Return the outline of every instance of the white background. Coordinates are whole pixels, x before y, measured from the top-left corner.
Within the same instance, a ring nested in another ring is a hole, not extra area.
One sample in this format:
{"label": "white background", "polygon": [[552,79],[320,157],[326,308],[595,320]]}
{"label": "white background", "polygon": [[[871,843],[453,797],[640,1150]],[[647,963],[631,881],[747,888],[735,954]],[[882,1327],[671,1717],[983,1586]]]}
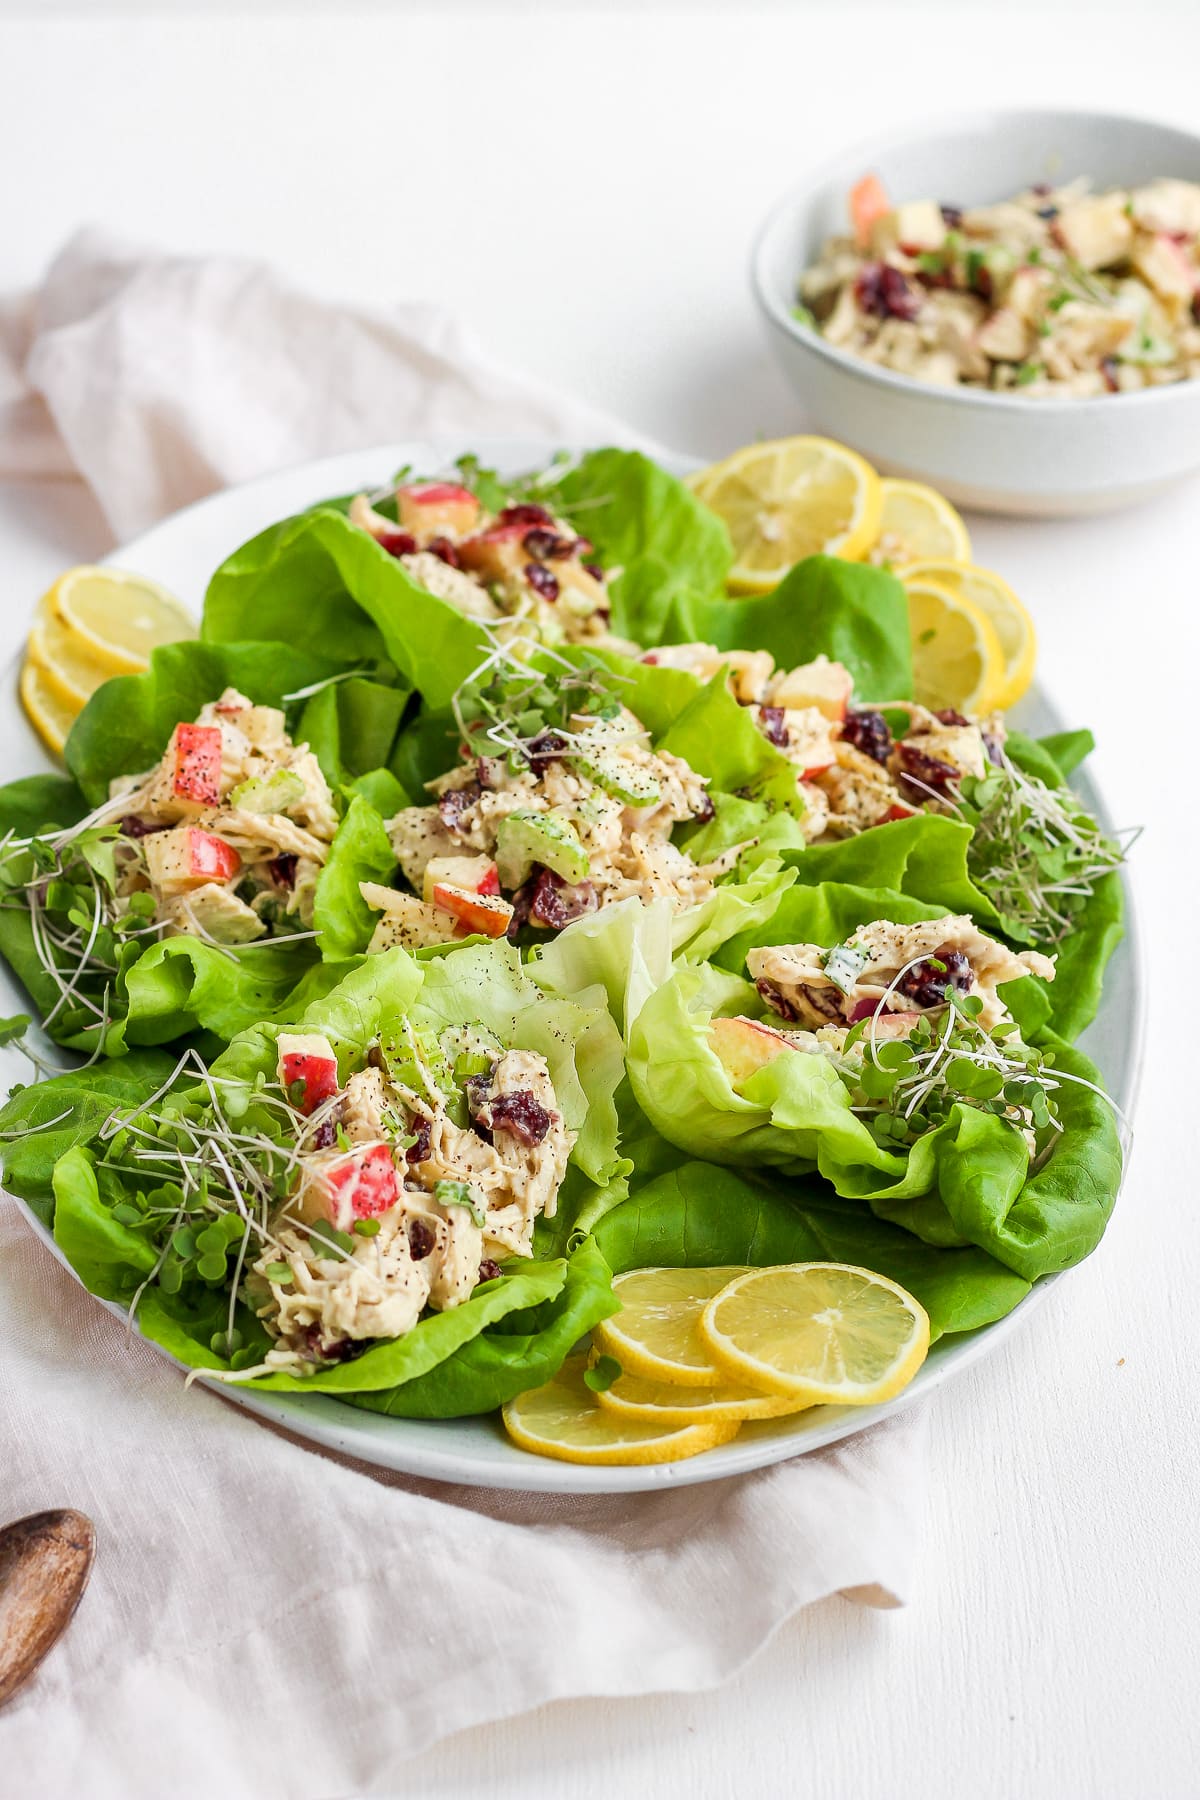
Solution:
{"label": "white background", "polygon": [[[437,300],[458,309],[493,353],[568,387],[680,449],[718,454],[757,434],[799,429],[803,419],[768,361],[746,291],[746,245],[769,201],[826,151],[906,120],[991,102],[1114,106],[1199,128],[1200,16],[1191,8],[808,7],[623,8],[270,9],[149,8],[5,7],[0,0],[0,289],[31,283],[74,225],[92,219],[176,248],[260,253],[324,292]],[[925,1584],[910,1610],[884,1617],[833,1599],[798,1619],[739,1680],[713,1696],[567,1704],[453,1740],[412,1763],[408,1792],[430,1796],[807,1795],[866,1799],[1200,1795],[1197,1500],[1200,1250],[1197,1214],[1196,796],[1200,490],[1193,484],[1128,515],[1082,524],[974,521],[978,561],[1000,568],[1037,614],[1044,679],[1071,719],[1099,728],[1097,770],[1119,819],[1148,826],[1136,860],[1151,955],[1153,1026],[1132,1176],[1106,1241],[995,1358],[940,1395],[933,1413]],[[96,514],[65,490],[0,488],[0,655],[19,642],[35,598],[60,566],[108,547]]]}

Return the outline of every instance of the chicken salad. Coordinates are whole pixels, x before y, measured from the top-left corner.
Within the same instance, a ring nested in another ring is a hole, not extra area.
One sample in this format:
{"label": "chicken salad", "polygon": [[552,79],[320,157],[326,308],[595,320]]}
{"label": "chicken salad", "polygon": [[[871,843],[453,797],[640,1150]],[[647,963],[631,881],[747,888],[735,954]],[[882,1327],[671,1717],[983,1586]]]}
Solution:
{"label": "chicken salad", "polygon": [[876,177],[868,176],[850,194],[851,233],[829,239],[800,279],[798,317],[834,345],[872,364],[922,381],[1037,397],[1089,397],[1128,392],[1194,378],[1200,370],[1200,183],[1165,178],[1095,193],[1086,178],[1052,185],[1042,183],[995,204],[966,207],[923,200],[893,204]]}

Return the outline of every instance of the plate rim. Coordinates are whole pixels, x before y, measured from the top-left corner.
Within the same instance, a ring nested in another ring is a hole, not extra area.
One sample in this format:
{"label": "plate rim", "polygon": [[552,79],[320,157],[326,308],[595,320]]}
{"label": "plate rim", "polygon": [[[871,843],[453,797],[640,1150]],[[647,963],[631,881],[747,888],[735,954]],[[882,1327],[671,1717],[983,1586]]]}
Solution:
{"label": "plate rim", "polygon": [[[641,1466],[579,1465],[531,1455],[508,1443],[495,1413],[450,1420],[406,1420],[357,1410],[326,1395],[270,1395],[207,1380],[143,1334],[135,1321],[132,1329],[161,1356],[238,1409],[319,1448],[415,1478],[504,1491],[589,1495],[653,1491],[726,1479],[820,1450],[901,1413],[1001,1346],[1023,1324],[1069,1270],[1043,1277],[1010,1313],[945,1345],[896,1399],[868,1408],[820,1408],[821,1420],[807,1418],[802,1430],[789,1420],[748,1423],[731,1443],[681,1462]],[[202,518],[236,512],[239,506],[303,481],[332,481],[325,493],[344,491],[336,476],[360,465],[393,468],[425,451],[439,468],[467,449],[503,465],[542,460],[561,445],[550,439],[531,436],[408,439],[307,459],[207,495],[167,516],[100,559],[102,565],[136,567],[138,559]],[[1126,907],[1124,944],[1134,998],[1125,1084],[1117,1098],[1132,1123],[1140,1095],[1148,1006],[1144,942],[1134,883],[1127,865],[1120,871]],[[447,1435],[485,1419],[514,1462],[481,1458],[467,1446],[426,1448],[405,1437],[405,1427],[433,1427]],[[126,1310],[87,1291],[46,1226],[27,1203],[10,1194],[24,1220],[90,1299],[127,1324]],[[1030,692],[1056,727],[1063,715],[1040,682]],[[1086,773],[1082,782],[1102,821],[1112,827],[1102,793]],[[678,472],[700,465],[698,459],[660,450],[658,458]],[[11,710],[20,714],[14,691],[21,652],[7,670]],[[1133,1143],[1130,1135],[1117,1201],[1127,1181]],[[287,514],[274,510],[258,530]]]}

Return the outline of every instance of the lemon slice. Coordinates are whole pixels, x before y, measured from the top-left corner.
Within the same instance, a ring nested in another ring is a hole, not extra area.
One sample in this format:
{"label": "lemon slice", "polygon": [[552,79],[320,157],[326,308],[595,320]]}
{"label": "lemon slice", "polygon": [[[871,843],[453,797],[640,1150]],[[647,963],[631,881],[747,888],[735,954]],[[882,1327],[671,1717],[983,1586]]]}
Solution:
{"label": "lemon slice", "polygon": [[47,604],[80,645],[111,673],[142,672],[148,665],[151,652],[162,644],[196,637],[196,625],[178,601],[156,584],[140,576],[113,569],[81,565],[62,574],[46,597]]}
{"label": "lemon slice", "polygon": [[28,638],[28,656],[43,669],[48,684],[64,702],[78,712],[98,687],[111,677],[112,671],[97,661],[86,646],[70,632],[50,606],[48,598],[44,598],[39,605]]}
{"label": "lemon slice", "polygon": [[650,1268],[629,1271],[614,1278],[613,1291],[622,1304],[621,1312],[595,1326],[592,1337],[601,1350],[618,1360],[624,1371],[652,1380],[692,1387],[715,1386],[723,1380],[698,1334],[697,1323],[705,1303],[743,1269],[729,1266],[709,1268]]}
{"label": "lemon slice", "polygon": [[896,570],[901,581],[930,580],[957,596],[971,602],[989,617],[999,640],[1004,661],[1003,686],[991,699],[991,706],[1007,710],[1023,696],[1031,684],[1036,663],[1037,647],[1035,627],[1028,611],[1009,586],[995,572],[967,564],[927,558]]}
{"label": "lemon slice", "polygon": [[908,595],[915,699],[932,710],[954,709],[967,714],[983,714],[995,707],[997,694],[1003,691],[1005,664],[1000,641],[988,615],[974,601],[923,575],[908,575],[904,583]]}
{"label": "lemon slice", "polygon": [[947,499],[935,490],[922,483],[884,477],[881,481],[882,510],[878,537],[869,554],[869,560],[894,565],[909,564],[921,559],[941,559],[952,562],[968,562],[972,553],[966,523]]}
{"label": "lemon slice", "polygon": [[798,560],[819,552],[859,561],[877,538],[882,503],[879,476],[863,458],[845,446],[821,437],[796,437],[751,445],[689,478],[695,494],[725,521],[734,545],[735,563],[730,575],[730,587],[745,592],[766,592],[775,586]]}
{"label": "lemon slice", "polygon": [[867,1269],[832,1263],[802,1263],[748,1271],[734,1280],[705,1306],[700,1323],[701,1336],[728,1377],[813,1403],[864,1405],[889,1400],[905,1387],[925,1359],[929,1343],[929,1319],[917,1300],[894,1282]]}
{"label": "lemon slice", "polygon": [[669,1425],[699,1423],[711,1420],[734,1421],[777,1417],[805,1409],[805,1403],[792,1396],[765,1394],[751,1387],[732,1383],[702,1388],[652,1380],[624,1373],[607,1389],[595,1394],[601,1407],[625,1418],[655,1421]]}
{"label": "lemon slice", "polygon": [[596,1397],[583,1381],[587,1358],[581,1355],[569,1359],[553,1380],[508,1402],[501,1411],[509,1435],[523,1450],[573,1463],[641,1465],[683,1460],[731,1439],[739,1429],[737,1420],[678,1425],[624,1418],[598,1405]]}
{"label": "lemon slice", "polygon": [[19,683],[20,697],[28,717],[45,744],[56,754],[62,751],[68,734],[81,708],[66,701],[51,684],[45,670],[31,659],[24,664]]}

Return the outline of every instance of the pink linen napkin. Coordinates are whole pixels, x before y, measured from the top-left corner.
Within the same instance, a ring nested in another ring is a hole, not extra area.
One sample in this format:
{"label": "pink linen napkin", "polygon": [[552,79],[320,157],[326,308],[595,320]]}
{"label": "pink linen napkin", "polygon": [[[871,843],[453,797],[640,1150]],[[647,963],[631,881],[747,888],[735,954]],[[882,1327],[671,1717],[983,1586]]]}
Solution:
{"label": "pink linen napkin", "polygon": [[[924,1491],[924,1416],[918,1407],[838,1445],[744,1477],[650,1495],[570,1499],[456,1488],[398,1477],[313,1451],[196,1386],[93,1302],[40,1244],[12,1201],[0,1199],[0,1520],[63,1504],[89,1512],[100,1533],[96,1573],[73,1627],[35,1680],[0,1717],[6,1800],[75,1792],[93,1800],[159,1800],[166,1776],[174,1800],[297,1800],[380,1791],[401,1777],[403,1758],[452,1732],[563,1698],[707,1689],[734,1674],[799,1607],[838,1591],[875,1606],[900,1606],[912,1590]],[[234,259],[158,257],[87,231],[67,244],[38,293],[0,307],[0,479],[78,475],[94,492],[119,539],[214,489],[288,463],[402,437],[545,435],[557,441],[636,441],[616,423],[491,366],[436,308],[336,306],[303,294],[264,266]]]}

